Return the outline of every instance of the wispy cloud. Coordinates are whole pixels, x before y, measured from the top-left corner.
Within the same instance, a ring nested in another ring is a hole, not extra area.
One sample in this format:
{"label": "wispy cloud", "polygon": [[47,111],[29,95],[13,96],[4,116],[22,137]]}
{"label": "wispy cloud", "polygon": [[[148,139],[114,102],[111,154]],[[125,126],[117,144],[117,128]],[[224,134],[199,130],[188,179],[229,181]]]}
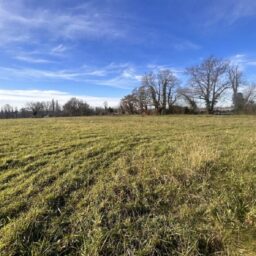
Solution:
{"label": "wispy cloud", "polygon": [[55,47],[51,49],[51,53],[54,54],[58,54],[56,55],[62,54],[68,50],[68,48],[62,44],[60,44]]}
{"label": "wispy cloud", "polygon": [[[121,14],[115,9],[113,3],[111,6],[111,12],[101,1],[90,1],[84,4],[78,5],[71,8],[56,9],[34,8],[30,8],[21,1],[18,5],[16,1],[0,2],[0,46],[6,46],[9,44],[25,43],[23,44],[42,44],[45,40],[50,41],[56,45],[51,48],[51,54],[62,54],[68,49],[64,44],[58,42],[69,41],[75,42],[78,40],[91,40],[100,39],[109,40],[122,39],[133,44],[157,43],[159,45],[163,41],[165,47],[167,39],[164,34],[160,35],[162,40],[159,40],[158,28],[152,29],[153,22],[148,20],[144,20],[140,17],[134,17],[131,13]],[[170,47],[177,51],[188,50],[199,50],[201,46],[185,38],[180,38],[171,32],[167,35],[171,37]],[[92,3],[97,2],[97,4]]]}
{"label": "wispy cloud", "polygon": [[25,68],[23,67],[19,68],[15,67],[0,67],[0,80],[8,80],[20,82],[21,81],[52,81],[50,80],[59,81],[72,81],[81,83],[85,84],[91,84],[110,87],[128,89],[138,86],[141,79],[141,74],[130,64],[126,63],[122,64],[109,63],[111,64],[101,67],[85,66],[75,69],[48,70],[46,69]]}
{"label": "wispy cloud", "polygon": [[181,51],[188,50],[197,50],[201,49],[201,46],[200,45],[188,40],[184,39],[180,39],[178,40],[177,41],[177,42],[173,44],[174,49]]}
{"label": "wispy cloud", "polygon": [[92,106],[103,106],[103,104],[106,100],[110,106],[114,106],[112,107],[118,106],[120,99],[112,97],[96,97],[84,95],[75,95],[67,92],[51,90],[4,90],[0,89],[0,103],[1,101],[0,107],[6,104],[10,104],[11,105],[18,108],[26,106],[26,103],[34,101],[49,101],[53,99],[58,100],[60,104],[64,104],[67,101],[72,97],[76,97],[84,100]]}
{"label": "wispy cloud", "polygon": [[184,76],[185,68],[180,67],[176,67],[168,65],[161,65],[153,64],[149,64],[148,63],[147,68],[149,71],[158,72],[162,70],[164,70],[168,69],[172,71],[176,76],[178,78],[181,80],[183,80]]}
{"label": "wispy cloud", "polygon": [[206,22],[204,22],[204,25],[208,26],[220,23],[223,25],[232,25],[237,21],[242,18],[254,16],[256,15],[256,1],[254,0],[225,0],[227,1],[220,0],[216,0],[211,3],[208,7],[207,11],[205,12],[205,16]]}
{"label": "wispy cloud", "polygon": [[50,60],[38,58],[26,55],[18,55],[17,57],[17,54],[14,58],[20,61],[21,61],[29,63],[41,64],[46,63],[52,63],[55,62]]}
{"label": "wispy cloud", "polygon": [[[142,76],[141,72],[131,65],[126,63],[120,64],[111,63],[103,68],[94,71],[90,74],[96,73],[100,74],[99,78],[95,79],[88,79],[87,82],[89,83],[93,83],[97,85],[113,87],[114,88],[131,89],[135,87],[140,85],[141,80]],[[102,76],[100,75],[103,74]]]}
{"label": "wispy cloud", "polygon": [[245,54],[237,54],[233,56],[232,56],[229,58],[231,63],[235,65],[239,65],[241,69],[246,69],[246,67],[255,66],[256,68],[256,58],[251,57]]}
{"label": "wispy cloud", "polygon": [[[65,39],[74,40],[78,38],[116,38],[125,36],[125,31],[118,26],[111,17],[105,15],[98,10],[91,8],[82,13],[74,11],[66,10],[59,11],[55,10],[38,9],[30,9],[23,4],[15,4],[15,2],[0,2],[0,37],[1,45],[4,45],[8,43],[23,42],[35,43],[38,42],[38,34],[47,36],[53,39]],[[54,48],[55,52],[63,52],[64,48],[62,44]]]}
{"label": "wispy cloud", "polygon": [[18,68],[0,67],[0,70],[1,78],[7,80],[31,79],[38,80],[52,79],[67,80],[76,80],[76,78],[82,76],[82,73],[71,71],[65,70],[61,70],[53,71],[37,69],[27,68]]}
{"label": "wispy cloud", "polygon": [[239,19],[245,17],[255,16],[256,14],[256,2],[253,0],[237,0],[234,2],[235,1],[231,1],[232,6],[231,7],[227,13],[228,19],[229,19],[229,23],[231,24],[235,22]]}

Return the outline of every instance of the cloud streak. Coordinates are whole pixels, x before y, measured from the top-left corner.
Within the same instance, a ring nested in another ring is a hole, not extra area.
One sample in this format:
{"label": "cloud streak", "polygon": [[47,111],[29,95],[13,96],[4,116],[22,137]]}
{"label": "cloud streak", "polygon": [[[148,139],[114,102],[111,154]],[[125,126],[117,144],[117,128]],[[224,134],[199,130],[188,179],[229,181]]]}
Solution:
{"label": "cloud streak", "polygon": [[115,88],[130,89],[138,85],[141,80],[141,75],[131,65],[126,63],[122,64],[109,63],[109,65],[102,67],[96,67],[84,66],[80,68],[74,69],[47,70],[47,69],[24,68],[10,67],[0,67],[0,76],[1,80],[17,81],[18,82],[24,81],[45,82],[54,80],[55,81],[72,81],[77,82],[81,84],[88,85],[92,84],[97,85],[111,87]]}
{"label": "cloud streak", "polygon": [[1,101],[0,107],[4,106],[5,104],[9,104],[15,107],[21,108],[26,106],[26,103],[34,101],[49,101],[53,99],[58,100],[60,104],[63,104],[73,97],[76,97],[84,100],[92,106],[96,107],[97,105],[102,107],[104,102],[107,101],[110,106],[114,107],[118,106],[120,99],[112,97],[96,97],[84,95],[77,95],[71,94],[67,92],[52,90],[4,90],[0,89],[0,103]]}
{"label": "cloud streak", "polygon": [[17,60],[29,63],[40,64],[51,63],[55,62],[50,60],[38,58],[27,55],[19,55],[17,56],[13,57]]}
{"label": "cloud streak", "polygon": [[250,57],[245,54],[237,54],[235,55],[230,57],[230,60],[231,64],[235,65],[239,65],[241,69],[246,69],[246,67],[253,67],[255,66],[256,68],[256,58]]}
{"label": "cloud streak", "polygon": [[207,21],[204,25],[209,26],[220,23],[223,25],[228,25],[228,26],[232,25],[239,20],[243,18],[254,16],[256,15],[256,2],[253,0],[229,0],[225,1],[221,0],[217,0],[211,3],[208,7],[208,9],[205,14],[205,17]]}
{"label": "cloud streak", "polygon": [[[38,34],[47,36],[54,40],[63,39],[75,40],[79,38],[85,38],[89,39],[96,38],[117,38],[125,36],[125,31],[118,26],[111,17],[107,16],[91,7],[85,10],[85,12],[81,13],[73,11],[61,11],[41,9],[30,9],[22,5],[15,5],[13,1],[10,5],[8,2],[0,2],[0,23],[1,45],[4,45],[8,43],[25,42],[30,42],[38,43]],[[62,52],[65,50],[63,46],[59,44],[52,52]]]}

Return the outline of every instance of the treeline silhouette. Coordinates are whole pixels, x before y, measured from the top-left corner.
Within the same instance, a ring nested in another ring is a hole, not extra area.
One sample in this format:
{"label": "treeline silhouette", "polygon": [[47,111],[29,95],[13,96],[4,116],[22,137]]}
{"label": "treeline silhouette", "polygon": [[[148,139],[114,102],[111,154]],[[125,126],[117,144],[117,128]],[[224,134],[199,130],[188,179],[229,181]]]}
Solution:
{"label": "treeline silhouette", "polygon": [[[181,86],[181,82],[178,78],[175,72],[169,69],[161,70],[157,72],[151,72],[142,76],[141,86],[135,89],[129,94],[122,98],[118,107],[113,108],[108,106],[107,102],[104,103],[104,107],[92,107],[84,101],[76,98],[72,98],[62,106],[55,100],[47,102],[31,102],[26,104],[26,107],[20,109],[14,108],[8,104],[1,108],[0,118],[16,118],[39,117],[80,116],[98,115],[145,114],[196,114],[200,113],[217,114],[237,114],[241,113],[248,114],[256,114],[256,85],[248,83],[238,65],[234,65],[228,61],[211,56],[197,65],[187,68],[184,74],[188,76],[188,81],[185,86]],[[231,101],[233,106],[227,107],[217,107],[217,103],[221,102],[223,99]]]}
{"label": "treeline silhouette", "polygon": [[[141,86],[133,90],[132,93],[124,97],[121,101],[121,107],[125,113],[132,114],[151,113],[153,109],[156,114],[169,114],[183,112],[184,110],[190,113],[197,113],[204,112],[211,114],[224,112],[235,113],[256,113],[256,85],[250,84],[245,80],[244,75],[237,65],[234,65],[228,61],[211,56],[204,60],[198,65],[187,68],[184,74],[188,77],[186,85],[181,86],[181,82],[176,73],[169,69],[163,70],[156,72],[151,72],[143,76]],[[232,102],[232,106],[224,108],[216,105],[224,100]],[[181,108],[185,105],[188,107]]]}
{"label": "treeline silhouette", "polygon": [[79,116],[102,115],[117,114],[119,110],[118,108],[114,108],[108,107],[106,103],[104,107],[92,107],[84,101],[76,98],[71,98],[71,99],[62,106],[61,106],[57,100],[54,100],[42,102],[30,102],[25,105],[27,106],[20,109],[15,108],[7,104],[1,108],[0,114],[0,118],[4,119],[13,118],[28,118],[57,117]]}

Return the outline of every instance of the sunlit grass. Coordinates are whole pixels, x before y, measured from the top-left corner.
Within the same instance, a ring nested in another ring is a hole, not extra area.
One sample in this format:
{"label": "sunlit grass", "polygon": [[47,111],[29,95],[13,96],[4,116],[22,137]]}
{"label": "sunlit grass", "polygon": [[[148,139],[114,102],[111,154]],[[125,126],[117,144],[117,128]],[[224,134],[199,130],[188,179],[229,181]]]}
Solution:
{"label": "sunlit grass", "polygon": [[162,116],[160,117],[101,117],[52,119],[0,120],[0,255],[166,255],[256,255],[256,118],[252,116],[223,117],[197,116]]}

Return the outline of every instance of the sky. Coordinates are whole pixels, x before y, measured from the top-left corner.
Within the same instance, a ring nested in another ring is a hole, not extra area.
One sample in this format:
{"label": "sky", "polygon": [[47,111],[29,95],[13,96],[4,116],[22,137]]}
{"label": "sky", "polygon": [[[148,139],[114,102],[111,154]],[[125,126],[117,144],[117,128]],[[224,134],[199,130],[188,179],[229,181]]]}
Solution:
{"label": "sky", "polygon": [[133,88],[139,86],[143,75],[148,72],[162,69],[169,68],[185,83],[184,71],[186,67],[197,64],[205,58],[211,55],[230,60],[233,64],[238,64],[246,74],[246,78],[250,81],[256,80],[256,0],[250,0],[133,0],[46,0],[42,1],[34,0],[0,0],[0,107],[7,103],[19,107],[24,106],[26,102],[56,99],[63,103],[73,96],[86,100],[91,106],[102,106],[106,100],[110,106],[117,106],[121,98],[131,92]]}

